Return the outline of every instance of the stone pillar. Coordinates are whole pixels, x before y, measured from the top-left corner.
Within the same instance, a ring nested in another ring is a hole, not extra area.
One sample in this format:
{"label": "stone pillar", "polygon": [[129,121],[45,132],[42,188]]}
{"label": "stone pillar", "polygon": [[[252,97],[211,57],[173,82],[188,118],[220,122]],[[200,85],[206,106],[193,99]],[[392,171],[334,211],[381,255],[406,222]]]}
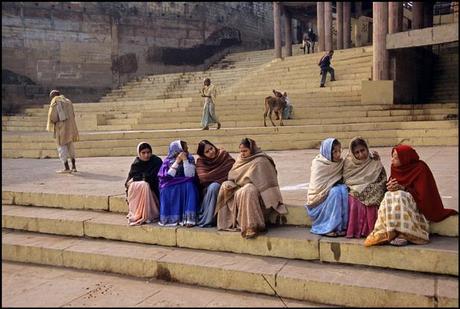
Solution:
{"label": "stone pillar", "polygon": [[432,27],[433,27],[433,9],[434,3],[431,1],[425,1],[423,7],[424,11],[423,16],[423,28]]}
{"label": "stone pillar", "polygon": [[422,2],[413,1],[412,12],[412,29],[419,29],[423,28],[423,9],[424,3]]}
{"label": "stone pillar", "polygon": [[343,5],[343,48],[346,49],[351,47],[351,2],[344,2]]}
{"label": "stone pillar", "polygon": [[394,33],[401,32],[403,29],[403,2],[389,2],[388,4],[389,8],[388,21],[388,32],[390,33]]}
{"label": "stone pillar", "polygon": [[325,39],[324,18],[324,2],[317,2],[317,22],[318,42],[318,51],[320,51],[320,52],[325,50]]}
{"label": "stone pillar", "polygon": [[280,21],[281,17],[280,4],[279,2],[273,2],[273,10],[274,30],[274,58],[280,58],[282,57],[281,36],[281,26]]}
{"label": "stone pillar", "polygon": [[336,28],[337,32],[336,43],[336,49],[343,49],[343,2],[336,1]]}
{"label": "stone pillar", "polygon": [[324,47],[326,51],[332,50],[333,49],[332,38],[332,3],[330,2],[325,2],[324,5],[324,19],[325,39],[325,45]]}
{"label": "stone pillar", "polygon": [[388,2],[373,2],[373,75],[373,80],[389,80],[389,59],[388,52],[386,48],[386,35],[388,32]]}
{"label": "stone pillar", "polygon": [[454,22],[458,22],[459,8],[458,10],[459,5],[458,1],[452,1],[451,4],[451,10],[453,13],[453,20]]}
{"label": "stone pillar", "polygon": [[355,18],[360,18],[358,17],[362,16],[362,2],[360,1],[358,1],[354,3],[355,7]]}
{"label": "stone pillar", "polygon": [[292,56],[292,19],[291,14],[287,11],[285,7],[282,9],[284,10],[285,32],[285,45],[286,57]]}
{"label": "stone pillar", "polygon": [[[118,25],[119,21],[111,16],[110,20],[111,26],[111,53],[112,67],[118,58],[119,54],[119,34]],[[120,80],[120,74],[118,69],[114,70],[113,68],[112,70],[112,88],[115,89],[119,87],[121,85]]]}

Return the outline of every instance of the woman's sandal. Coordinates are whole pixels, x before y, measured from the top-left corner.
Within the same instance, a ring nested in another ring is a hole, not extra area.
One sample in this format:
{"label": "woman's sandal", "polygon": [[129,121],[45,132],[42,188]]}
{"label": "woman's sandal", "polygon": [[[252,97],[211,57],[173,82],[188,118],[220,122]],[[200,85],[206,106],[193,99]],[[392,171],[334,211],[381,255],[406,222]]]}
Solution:
{"label": "woman's sandal", "polygon": [[324,236],[331,237],[338,237],[338,234],[335,232],[328,232],[330,233],[324,234]]}
{"label": "woman's sandal", "polygon": [[408,241],[407,240],[403,238],[399,238],[397,237],[390,241],[390,245],[397,246],[404,246],[408,244]]}
{"label": "woman's sandal", "polygon": [[257,232],[253,229],[248,229],[245,234],[244,237],[245,238],[247,239],[254,238],[257,236]]}

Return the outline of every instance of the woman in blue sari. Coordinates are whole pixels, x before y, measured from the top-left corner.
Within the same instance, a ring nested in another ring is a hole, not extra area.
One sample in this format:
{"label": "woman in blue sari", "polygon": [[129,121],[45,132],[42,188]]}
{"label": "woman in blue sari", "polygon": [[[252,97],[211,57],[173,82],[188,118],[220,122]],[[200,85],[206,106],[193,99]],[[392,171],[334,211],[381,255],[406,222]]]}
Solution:
{"label": "woman in blue sari", "polygon": [[160,185],[160,219],[159,224],[165,226],[171,226],[182,225],[188,227],[195,226],[197,219],[196,213],[199,205],[199,196],[197,186],[195,180],[195,161],[193,156],[188,153],[187,143],[180,140],[176,140],[170,144],[168,154],[163,163],[158,174]]}
{"label": "woman in blue sari", "polygon": [[344,162],[341,156],[341,144],[336,138],[328,138],[321,143],[320,152],[312,161],[311,172],[306,207],[308,215],[312,218],[313,222],[311,230],[312,233],[322,235],[334,237],[339,236],[344,236],[346,232],[348,220],[348,193],[347,186],[342,183],[343,169]]}

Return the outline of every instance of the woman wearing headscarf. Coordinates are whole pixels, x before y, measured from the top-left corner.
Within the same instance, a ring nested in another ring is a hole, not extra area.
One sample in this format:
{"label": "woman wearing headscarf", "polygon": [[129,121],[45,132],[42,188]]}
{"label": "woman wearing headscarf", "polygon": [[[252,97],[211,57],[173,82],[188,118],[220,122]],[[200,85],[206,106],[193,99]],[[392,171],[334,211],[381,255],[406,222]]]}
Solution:
{"label": "woman wearing headscarf", "polygon": [[159,213],[159,203],[158,198],[159,194],[158,183],[158,172],[162,163],[161,159],[152,153],[152,148],[147,142],[140,142],[137,147],[137,156],[132,164],[125,184],[128,206],[128,214],[127,216],[129,225],[139,225],[143,223],[149,223],[158,221]]}
{"label": "woman wearing headscarf", "polygon": [[163,163],[158,174],[160,182],[160,225],[169,226],[181,225],[189,227],[196,225],[196,213],[198,206],[198,192],[195,180],[195,162],[194,158],[188,151],[188,147],[186,141],[176,140],[170,144],[168,154]]}
{"label": "woman wearing headscarf", "polygon": [[391,174],[386,186],[388,191],[385,195],[378,212],[378,217],[374,229],[365,240],[365,246],[369,246],[389,243],[392,245],[400,246],[405,245],[409,242],[416,244],[425,244],[429,242],[429,226],[428,221],[439,222],[451,215],[457,214],[456,210],[444,208],[442,202],[435,180],[431,171],[427,164],[421,160],[415,150],[410,145],[398,145],[392,149]]}
{"label": "woman wearing headscarf", "polygon": [[240,230],[243,238],[251,238],[256,237],[258,233],[265,230],[265,217],[271,209],[275,210],[280,215],[286,214],[287,210],[283,202],[277,179],[277,171],[273,159],[258,148],[255,141],[248,138],[244,138],[239,145],[240,153],[228,175],[228,181],[223,182],[219,192],[216,210],[217,216],[217,226],[218,230],[228,230],[233,231]]}
{"label": "woman wearing headscarf", "polygon": [[348,191],[346,185],[342,183],[343,169],[344,162],[341,156],[341,144],[336,138],[327,138],[321,143],[320,152],[312,161],[310,179],[306,205],[307,213],[313,220],[311,231],[312,233],[322,235],[334,237],[339,236],[345,236],[348,220]]}
{"label": "woman wearing headscarf", "polygon": [[376,152],[371,153],[365,140],[360,137],[356,137],[351,140],[347,156],[345,157],[343,175],[344,182],[349,189],[348,201],[349,209],[347,233],[346,237],[353,238],[367,237],[374,227],[377,217],[378,208],[383,198],[386,191],[386,173],[378,155]]}
{"label": "woman wearing headscarf", "polygon": [[228,174],[235,161],[225,150],[218,148],[206,139],[199,142],[197,150],[198,157],[196,165],[196,170],[200,185],[201,194],[203,197],[198,215],[198,226],[203,227],[214,226],[216,222],[214,214],[219,190],[222,183],[227,180]]}

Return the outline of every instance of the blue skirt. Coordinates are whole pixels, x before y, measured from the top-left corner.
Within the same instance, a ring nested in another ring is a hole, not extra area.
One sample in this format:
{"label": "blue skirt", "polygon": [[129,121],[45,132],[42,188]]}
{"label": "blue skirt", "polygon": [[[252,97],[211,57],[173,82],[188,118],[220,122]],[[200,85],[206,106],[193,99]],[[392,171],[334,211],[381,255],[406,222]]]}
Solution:
{"label": "blue skirt", "polygon": [[217,182],[213,182],[205,189],[205,193],[202,201],[198,215],[199,222],[196,224],[201,227],[211,227],[216,225],[216,216],[214,216],[215,209],[217,201],[219,190],[221,185]]}
{"label": "blue skirt", "polygon": [[199,199],[198,191],[195,183],[188,181],[188,182],[172,185],[160,190],[160,219],[159,224],[171,226],[180,225],[195,225],[197,220],[197,215],[196,215]]}
{"label": "blue skirt", "polygon": [[322,235],[332,232],[341,232],[346,231],[348,220],[348,192],[346,184],[340,184],[332,187],[325,201],[310,210],[306,205],[307,213],[313,220],[311,231],[311,233]]}

